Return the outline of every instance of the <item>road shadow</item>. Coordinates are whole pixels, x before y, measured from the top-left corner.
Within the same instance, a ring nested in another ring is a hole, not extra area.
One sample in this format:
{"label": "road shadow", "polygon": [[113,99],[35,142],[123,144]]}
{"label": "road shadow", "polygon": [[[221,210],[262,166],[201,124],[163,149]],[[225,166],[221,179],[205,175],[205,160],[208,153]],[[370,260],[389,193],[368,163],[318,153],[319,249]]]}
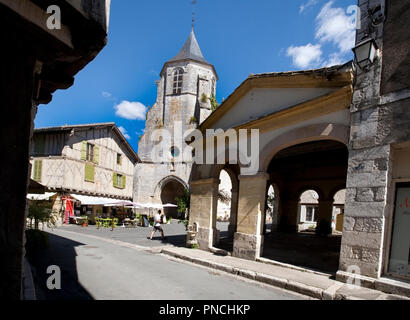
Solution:
{"label": "road shadow", "polygon": [[[77,271],[76,262],[76,256],[75,247],[84,246],[85,244],[61,237],[53,234],[47,233],[49,237],[49,247],[43,250],[34,252],[28,257],[32,270],[34,283],[38,300],[94,300],[90,293],[80,284]],[[61,271],[61,290],[49,290],[47,287],[47,279],[52,275],[47,273],[47,268],[52,265],[58,266]]]}
{"label": "road shadow", "polygon": [[162,239],[162,237],[160,236],[153,236],[152,241],[158,241],[164,244],[170,244],[179,247],[186,247],[186,234],[181,234],[183,235],[166,235],[166,239]]}
{"label": "road shadow", "polygon": [[314,234],[304,233],[285,233],[276,231],[266,234],[264,240],[263,253],[263,257],[269,259],[310,269],[334,275],[338,269],[341,241],[341,235],[334,235],[327,237],[319,237]]}

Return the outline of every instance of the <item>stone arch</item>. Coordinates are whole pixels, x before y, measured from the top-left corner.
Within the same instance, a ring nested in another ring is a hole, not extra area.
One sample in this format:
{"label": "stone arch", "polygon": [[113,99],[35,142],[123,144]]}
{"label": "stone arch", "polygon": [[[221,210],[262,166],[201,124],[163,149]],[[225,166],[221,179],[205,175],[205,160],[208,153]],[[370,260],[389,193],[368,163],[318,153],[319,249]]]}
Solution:
{"label": "stone arch", "polygon": [[[317,187],[311,186],[302,187],[298,193],[299,200],[297,217],[298,227],[298,231],[304,231],[306,222],[310,225],[314,225],[317,218],[317,215],[321,199],[323,199],[323,193],[321,189]],[[314,202],[303,202],[302,199],[305,194],[310,191],[316,192],[317,198],[316,200],[313,196]],[[311,215],[316,218],[315,220],[306,220],[308,214],[308,210],[312,210]]]}
{"label": "stone arch", "polygon": [[155,187],[153,196],[157,196],[158,200],[160,197],[159,198],[162,189],[167,183],[173,180],[174,180],[180,183],[187,189],[189,189],[189,188],[186,182],[180,178],[174,175],[169,175],[160,180]]}
{"label": "stone arch", "polygon": [[[177,203],[175,199],[176,197],[180,197],[184,195],[184,191],[188,188],[183,180],[175,176],[168,176],[160,181],[159,190],[160,194],[159,198],[162,204],[170,203],[176,205]],[[168,217],[177,218],[181,218],[179,212],[178,214],[177,208],[163,208],[164,213]]]}
{"label": "stone arch", "polygon": [[[230,211],[228,230],[221,233],[219,229],[216,230],[216,236],[213,241],[213,245],[217,248],[223,249],[227,251],[233,251],[233,236],[237,229],[238,208],[239,196],[239,180],[240,168],[239,164],[231,164],[227,163],[213,166],[210,172],[211,178],[213,178],[221,184],[220,178],[221,172],[224,171],[229,175],[230,181],[232,185],[230,195],[231,196]],[[216,225],[217,215],[217,209],[211,216],[212,223]],[[219,205],[219,201],[217,201],[217,208]]]}
{"label": "stone arch", "polygon": [[340,142],[348,146],[349,136],[349,127],[344,125],[327,123],[328,124],[316,124],[294,129],[286,132],[271,140],[263,149],[260,153],[260,171],[267,172],[270,162],[278,152],[289,147],[304,143],[325,140],[331,140]]}
{"label": "stone arch", "polygon": [[297,194],[297,198],[300,199],[300,198],[304,192],[312,190],[316,192],[318,194],[319,198],[318,200],[326,199],[325,198],[325,193],[318,187],[314,185],[306,185],[298,189]]}

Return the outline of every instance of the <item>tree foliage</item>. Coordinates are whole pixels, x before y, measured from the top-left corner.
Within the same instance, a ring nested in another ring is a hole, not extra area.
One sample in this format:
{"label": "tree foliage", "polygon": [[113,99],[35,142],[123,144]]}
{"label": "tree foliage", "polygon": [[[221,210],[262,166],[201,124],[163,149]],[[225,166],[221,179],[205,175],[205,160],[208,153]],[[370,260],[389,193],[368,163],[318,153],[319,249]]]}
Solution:
{"label": "tree foliage", "polygon": [[40,223],[46,224],[50,228],[55,228],[57,223],[56,212],[52,208],[52,204],[47,201],[31,201],[29,208],[28,217],[31,221],[34,221],[34,227],[37,231],[39,228]]}
{"label": "tree foliage", "polygon": [[271,213],[272,213],[275,203],[275,195],[273,194],[269,195],[268,194],[267,201],[268,206],[267,210]]}
{"label": "tree foliage", "polygon": [[176,197],[175,199],[177,203],[178,209],[177,207],[177,212],[184,215],[184,219],[179,221],[178,223],[184,223],[186,229],[188,228],[189,220],[190,197],[190,193],[188,189],[184,189],[184,194],[180,197]]}

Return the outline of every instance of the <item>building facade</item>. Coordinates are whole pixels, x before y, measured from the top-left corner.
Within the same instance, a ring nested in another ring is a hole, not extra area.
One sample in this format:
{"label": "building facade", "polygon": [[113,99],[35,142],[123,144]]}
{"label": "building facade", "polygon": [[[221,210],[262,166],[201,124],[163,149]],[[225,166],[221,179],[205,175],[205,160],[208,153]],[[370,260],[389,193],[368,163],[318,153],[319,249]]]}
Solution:
{"label": "building facade", "polygon": [[67,202],[79,203],[83,206],[89,206],[89,208],[83,208],[86,212],[94,214],[102,214],[104,203],[126,200],[132,200],[133,190],[133,174],[135,164],[139,161],[138,157],[114,123],[104,123],[100,124],[80,125],[35,129],[33,137],[33,143],[31,153],[32,179],[46,186],[48,197],[52,198],[54,211],[59,212],[59,223],[66,223],[71,215],[80,214],[84,212],[76,212],[74,205],[72,209],[74,212],[67,212]]}
{"label": "building facade", "polygon": [[367,39],[374,39],[378,48],[376,59],[364,69],[357,68],[351,111],[351,127],[349,149],[349,164],[344,225],[338,279],[344,280],[350,277],[360,278],[357,274],[359,270],[363,283],[369,286],[409,294],[410,268],[410,225],[409,204],[407,200],[410,195],[408,184],[410,180],[410,79],[408,75],[410,68],[410,4],[405,1],[378,1],[360,0],[358,4],[362,15],[356,38],[356,45]]}
{"label": "building facade", "polygon": [[[182,153],[181,138],[177,136],[195,128],[207,118],[212,111],[211,101],[215,94],[218,77],[214,67],[204,59],[193,30],[192,30],[186,42],[176,57],[165,63],[160,74],[161,78],[157,82],[157,101],[147,113],[145,132],[139,142],[138,152],[141,162],[135,166],[134,201],[143,204],[155,204],[176,203],[175,198],[182,195],[188,187],[192,164],[188,161],[173,161],[173,158],[177,157]],[[165,148],[157,153],[155,147],[159,140],[159,136],[154,133],[169,133],[170,139]],[[177,217],[177,212],[175,208],[166,208],[165,213],[170,216]]]}
{"label": "building facade", "polygon": [[[377,1],[359,0],[361,14],[356,43],[373,38],[378,48],[375,60],[361,68],[357,63],[316,70],[255,75],[250,76],[235,91],[200,127],[203,132],[207,129],[259,129],[259,171],[250,175],[242,163],[221,165],[199,164],[193,167],[191,186],[191,209],[188,244],[197,243],[200,249],[213,251],[218,249],[219,237],[216,222],[219,175],[222,168],[231,173],[232,187],[231,225],[234,230],[233,245],[230,249],[233,256],[258,261],[264,254],[264,240],[268,239],[264,228],[267,191],[273,185],[278,209],[278,230],[289,233],[297,231],[299,198],[307,189],[317,192],[317,236],[323,236],[323,250],[329,249],[329,257],[335,257],[335,267],[332,272],[338,280],[347,281],[392,293],[410,295],[410,219],[410,120],[409,116],[410,96],[410,5],[404,1]],[[334,207],[339,211],[337,229],[344,232],[335,239],[330,237]],[[345,189],[344,207],[338,202],[336,195]],[[327,262],[319,259],[314,267],[318,269]],[[293,253],[302,255],[310,250],[303,245],[304,249]],[[206,137],[202,143],[205,149],[210,138]]]}
{"label": "building facade", "polygon": [[[218,194],[221,170],[225,170],[231,179],[232,189],[230,221],[229,232],[233,238],[232,256],[255,260],[262,255],[265,230],[267,201],[269,191],[273,185],[275,202],[273,215],[278,223],[278,229],[289,232],[297,232],[300,219],[300,195],[307,190],[316,190],[319,195],[318,203],[320,215],[318,219],[331,226],[335,194],[346,187],[347,153],[350,119],[349,109],[352,93],[352,75],[351,63],[341,66],[305,71],[252,75],[241,84],[208,119],[203,122],[199,128],[204,133],[209,129],[222,129],[223,133],[210,137],[206,136],[203,140],[195,143],[195,147],[202,146],[206,150],[208,146],[213,146],[220,135],[232,136],[227,130],[233,128],[238,138],[240,129],[259,130],[257,154],[256,172],[250,174],[245,163],[226,160],[226,164],[195,164],[192,171],[190,224],[196,234],[196,241],[201,249],[212,250],[218,246],[220,230],[217,229],[216,220],[218,209]],[[251,137],[247,136],[247,146],[251,145]],[[214,144],[208,143],[208,139],[214,139]]]}
{"label": "building facade", "polygon": [[[9,121],[5,121],[0,130],[1,145],[9,154],[1,159],[1,169],[0,202],[0,251],[2,258],[0,264],[0,272],[6,276],[0,283],[0,297],[8,299],[20,299],[24,293],[22,286],[24,249],[24,233],[27,214],[27,204],[26,197],[31,169],[29,163],[30,145],[38,104],[48,104],[56,90],[69,88],[73,84],[75,75],[97,56],[107,42],[110,8],[110,0],[56,0],[51,3],[47,1],[21,0],[0,0],[0,30],[3,41],[2,60],[0,83],[3,110],[13,110],[14,116]],[[46,10],[51,4],[63,8],[65,17],[60,29],[47,29],[47,21],[50,15]]]}

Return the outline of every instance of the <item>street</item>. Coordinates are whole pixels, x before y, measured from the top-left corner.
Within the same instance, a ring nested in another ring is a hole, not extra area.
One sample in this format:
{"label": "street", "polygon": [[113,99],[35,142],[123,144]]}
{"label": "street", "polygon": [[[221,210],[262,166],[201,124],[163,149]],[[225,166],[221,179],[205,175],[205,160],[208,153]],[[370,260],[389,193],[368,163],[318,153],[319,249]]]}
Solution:
{"label": "street", "polygon": [[[167,256],[148,252],[141,246],[136,247],[119,245],[113,239],[103,239],[93,235],[70,231],[64,228],[60,228],[50,232],[50,248],[38,254],[30,261],[33,266],[33,273],[36,289],[37,299],[66,300],[164,300],[269,300],[293,300],[310,299],[301,295],[240,278],[187,263],[178,261]],[[45,272],[50,265],[55,265],[61,268],[61,290],[49,290],[46,285],[47,279],[50,275]]]}

